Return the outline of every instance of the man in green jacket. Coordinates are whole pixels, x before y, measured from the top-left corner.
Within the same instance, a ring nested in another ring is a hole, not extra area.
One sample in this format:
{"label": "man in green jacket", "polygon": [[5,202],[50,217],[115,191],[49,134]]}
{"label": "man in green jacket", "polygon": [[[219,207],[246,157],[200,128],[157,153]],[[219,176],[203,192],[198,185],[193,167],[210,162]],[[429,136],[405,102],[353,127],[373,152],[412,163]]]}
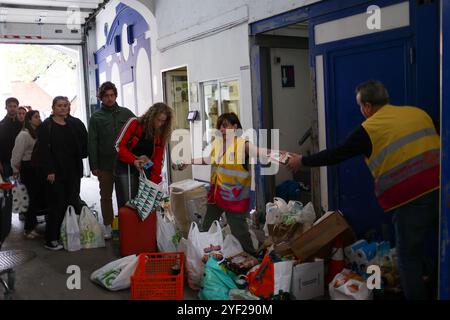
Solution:
{"label": "man in green jacket", "polygon": [[135,116],[129,109],[121,107],[116,103],[117,95],[117,90],[114,84],[110,82],[105,82],[100,87],[98,91],[98,99],[102,101],[101,108],[92,114],[89,123],[89,161],[91,170],[94,175],[98,177],[100,189],[101,205],[102,214],[105,227],[105,239],[111,239],[111,226],[114,216],[112,202],[112,196],[114,184],[114,165],[116,157],[116,152],[114,148],[114,142],[122,126],[126,123],[128,119]]}

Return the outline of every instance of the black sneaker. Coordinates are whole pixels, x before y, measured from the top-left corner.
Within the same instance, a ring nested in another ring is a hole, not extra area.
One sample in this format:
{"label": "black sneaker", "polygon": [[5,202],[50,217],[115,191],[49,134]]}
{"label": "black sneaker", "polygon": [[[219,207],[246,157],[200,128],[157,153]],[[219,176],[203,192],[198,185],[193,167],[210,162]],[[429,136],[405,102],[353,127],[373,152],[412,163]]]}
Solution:
{"label": "black sneaker", "polygon": [[58,241],[52,241],[50,242],[46,242],[44,246],[47,249],[54,251],[62,250],[64,248],[63,245],[59,244]]}

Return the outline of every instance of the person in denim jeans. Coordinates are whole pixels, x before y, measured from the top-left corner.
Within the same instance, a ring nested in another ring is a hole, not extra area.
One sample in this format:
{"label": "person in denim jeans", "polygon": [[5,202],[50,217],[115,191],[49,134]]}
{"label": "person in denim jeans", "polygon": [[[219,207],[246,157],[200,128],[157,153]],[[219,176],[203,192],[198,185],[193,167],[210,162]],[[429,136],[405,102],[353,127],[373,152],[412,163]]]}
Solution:
{"label": "person in denim jeans", "polygon": [[439,189],[421,197],[398,208],[393,211],[393,219],[396,237],[396,248],[398,265],[401,276],[401,283],[407,299],[427,299],[428,293],[423,280],[424,276],[429,278],[433,291],[437,290],[437,244],[439,232]]}

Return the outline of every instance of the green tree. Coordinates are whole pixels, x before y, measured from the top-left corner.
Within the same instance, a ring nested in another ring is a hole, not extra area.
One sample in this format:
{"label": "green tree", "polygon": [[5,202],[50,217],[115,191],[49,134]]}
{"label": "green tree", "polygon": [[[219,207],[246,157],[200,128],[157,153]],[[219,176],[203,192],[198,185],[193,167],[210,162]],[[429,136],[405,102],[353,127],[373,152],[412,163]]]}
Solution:
{"label": "green tree", "polygon": [[15,71],[15,79],[28,82],[36,81],[39,77],[43,76],[52,65],[56,63],[62,63],[73,69],[75,68],[76,64],[71,57],[55,49],[53,49],[40,45],[22,45],[11,47],[11,50],[8,50],[6,54],[6,58],[8,62],[13,68],[11,69]]}

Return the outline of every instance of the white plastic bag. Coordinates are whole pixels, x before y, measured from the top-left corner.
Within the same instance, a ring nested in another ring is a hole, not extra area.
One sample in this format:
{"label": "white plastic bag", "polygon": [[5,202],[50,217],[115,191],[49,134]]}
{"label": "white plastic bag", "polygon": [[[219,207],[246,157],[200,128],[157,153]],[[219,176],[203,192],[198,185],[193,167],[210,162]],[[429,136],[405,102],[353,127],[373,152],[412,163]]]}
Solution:
{"label": "white plastic bag", "polygon": [[274,198],[274,203],[279,209],[281,213],[282,214],[287,213],[288,211],[287,204],[284,199],[277,197]]}
{"label": "white plastic bag", "polygon": [[282,215],[280,210],[278,206],[275,204],[270,202],[266,204],[266,218],[265,224],[263,229],[266,237],[270,236],[269,235],[268,225],[273,225],[281,222]]}
{"label": "white plastic bag", "polygon": [[238,239],[232,235],[231,234],[226,236],[223,244],[223,248],[222,252],[223,252],[225,258],[231,257],[241,253],[244,251]]}
{"label": "white plastic bag", "polygon": [[293,261],[282,261],[280,262],[274,263],[274,294],[278,294],[280,291],[285,292],[290,292],[292,277]]}
{"label": "white plastic bag", "polygon": [[84,206],[82,209],[79,219],[80,239],[81,247],[87,249],[92,248],[96,248],[105,247],[105,242],[102,227],[92,212],[88,207]]}
{"label": "white plastic bag", "polygon": [[313,204],[310,201],[300,212],[297,216],[296,219],[297,222],[303,224],[307,229],[311,227],[316,219],[316,215]]}
{"label": "white plastic bag", "polygon": [[176,231],[174,223],[167,218],[165,214],[158,213],[157,214],[157,244],[159,252],[177,252],[177,248],[173,241]]}
{"label": "white plastic bag", "polygon": [[220,248],[223,248],[223,242],[222,229],[219,222],[217,220],[213,222],[210,228],[207,232],[200,232],[198,226],[194,221],[191,225],[189,233],[188,238],[202,257],[205,254],[204,249],[213,246],[220,246]]}
{"label": "white plastic bag", "polygon": [[68,206],[65,215],[63,222],[61,226],[60,233],[61,240],[63,241],[64,248],[69,251],[77,251],[81,249],[80,235],[80,231],[76,214],[75,210],[72,206]]}
{"label": "white plastic bag", "polygon": [[130,287],[131,283],[131,277],[136,267],[138,259],[137,255],[131,255],[111,262],[107,264],[101,268],[97,270],[92,273],[90,279],[94,282],[99,284],[105,288],[112,291],[116,291],[126,289]]}
{"label": "white plastic bag", "polygon": [[355,278],[351,278],[351,274],[354,274],[350,270],[346,269],[337,274],[333,280],[329,285],[329,293],[332,300],[373,300],[373,294],[372,290],[369,290],[365,282],[361,280]]}
{"label": "white plastic bag", "polygon": [[202,258],[205,253],[203,249],[213,246],[220,246],[221,250],[223,247],[223,241],[222,230],[218,221],[214,221],[208,232],[200,232],[196,223],[192,223],[190,228],[187,241],[183,239],[183,246],[185,246],[186,260],[186,265],[188,276],[188,285],[194,290],[200,289],[202,279],[204,270],[204,266],[202,262]]}
{"label": "white plastic bag", "polygon": [[202,257],[197,250],[192,244],[190,240],[183,238],[179,242],[178,250],[185,253],[187,278],[188,284],[191,289],[196,290],[200,290],[201,282],[203,275],[204,266],[202,260],[201,262]]}

